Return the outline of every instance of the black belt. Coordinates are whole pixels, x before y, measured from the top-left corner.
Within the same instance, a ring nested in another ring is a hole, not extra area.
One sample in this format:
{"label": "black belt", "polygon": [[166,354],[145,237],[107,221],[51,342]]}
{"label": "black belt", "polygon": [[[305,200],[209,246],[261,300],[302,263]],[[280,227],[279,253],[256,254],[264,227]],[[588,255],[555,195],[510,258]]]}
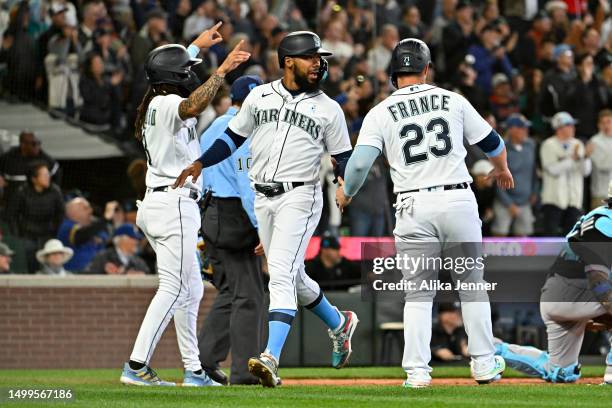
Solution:
{"label": "black belt", "polygon": [[[166,192],[170,191],[171,187],[172,186],[162,186],[158,187],[155,187],[150,190],[153,192]],[[192,200],[198,201],[200,195],[198,191],[194,189],[190,189],[189,198],[194,199]]]}
{"label": "black belt", "polygon": [[433,191],[439,187],[443,187],[443,190],[450,190],[467,189],[470,185],[466,182],[463,183],[453,184],[441,186],[437,186],[426,188],[409,190],[400,192],[399,194],[407,193],[411,193],[423,191]]}
{"label": "black belt", "polygon": [[[275,182],[271,183],[260,184],[256,183],[254,185],[256,191],[261,193],[268,197],[272,197],[280,195],[297,187],[305,185],[304,182]],[[290,189],[286,190],[284,185],[287,185]]]}

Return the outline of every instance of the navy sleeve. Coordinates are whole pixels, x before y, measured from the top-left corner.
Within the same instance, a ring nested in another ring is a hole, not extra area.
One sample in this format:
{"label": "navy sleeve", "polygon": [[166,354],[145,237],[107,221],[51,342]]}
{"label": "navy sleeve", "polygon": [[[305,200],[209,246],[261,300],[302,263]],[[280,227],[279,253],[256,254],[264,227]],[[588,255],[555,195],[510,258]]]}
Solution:
{"label": "navy sleeve", "polygon": [[483,150],[488,157],[494,157],[500,154],[505,146],[503,140],[499,134],[493,129],[487,136],[476,144]]}
{"label": "navy sleeve", "polygon": [[336,160],[337,164],[334,169],[334,173],[336,177],[340,177],[344,178],[345,171],[348,161],[351,156],[352,150],[350,150],[331,156]]}
{"label": "navy sleeve", "polygon": [[238,135],[228,127],[222,135],[216,140],[214,142],[209,149],[196,160],[202,163],[203,169],[219,163],[229,157],[237,148],[243,144],[246,139]]}

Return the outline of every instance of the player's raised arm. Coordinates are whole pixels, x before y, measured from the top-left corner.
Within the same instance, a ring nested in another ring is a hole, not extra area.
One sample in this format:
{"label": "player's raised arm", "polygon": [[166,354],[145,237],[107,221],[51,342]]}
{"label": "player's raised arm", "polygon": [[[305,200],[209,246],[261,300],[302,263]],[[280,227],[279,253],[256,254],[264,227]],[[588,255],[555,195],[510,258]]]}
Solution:
{"label": "player's raised arm", "polygon": [[[198,116],[209,104],[224,81],[225,75],[236,68],[242,63],[246,61],[250,58],[250,53],[240,50],[244,41],[240,41],[232,51],[228,55],[224,61],[214,74],[202,85],[189,95],[179,106],[179,117],[184,120],[188,118]],[[194,46],[200,48],[200,44],[207,48],[222,40],[216,30],[222,23],[218,23],[214,27],[206,31],[199,36],[190,47]]]}

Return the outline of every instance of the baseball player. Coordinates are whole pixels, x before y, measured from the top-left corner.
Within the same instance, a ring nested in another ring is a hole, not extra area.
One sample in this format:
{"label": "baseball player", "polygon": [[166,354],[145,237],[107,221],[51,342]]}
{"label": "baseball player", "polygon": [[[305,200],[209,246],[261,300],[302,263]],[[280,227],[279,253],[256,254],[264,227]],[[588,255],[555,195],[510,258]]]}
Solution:
{"label": "baseball player", "polygon": [[139,108],[136,123],[136,138],[143,143],[148,164],[146,179],[147,192],[137,212],[137,224],[145,234],[156,253],[159,278],[159,289],[153,298],[142,323],[129,362],[125,363],[120,382],[132,385],[175,385],[161,380],[148,365],[154,350],[170,319],[174,317],[178,343],[185,369],[184,386],[219,385],[209,379],[202,370],[199,358],[196,327],[199,304],[203,293],[203,286],[195,255],[200,216],[197,202],[201,195],[201,186],[189,179],[181,189],[169,188],[183,168],[200,155],[200,144],[195,130],[196,118],[206,107],[224,81],[224,75],[249,58],[250,54],[241,50],[238,44],[207,82],[201,85],[191,67],[202,60],[195,58],[201,48],[208,48],[222,40],[217,31],[219,24],[202,33],[187,50],[182,45],[172,44],[159,47],[149,53],[145,67],[150,86]]}
{"label": "baseball player", "polygon": [[332,55],[321,47],[319,36],[310,31],[292,32],[281,41],[278,52],[279,63],[283,70],[283,78],[257,87],[244,100],[241,110],[230,122],[227,129],[199,159],[183,171],[175,185],[181,186],[188,176],[198,177],[203,168],[213,165],[229,156],[247,137],[251,137],[252,166],[249,172],[256,193],[255,208],[259,234],[267,259],[270,278],[269,335],[266,350],[259,356],[251,358],[248,363],[249,370],[264,386],[273,387],[279,384],[277,372],[280,355],[299,304],[314,312],[328,327],[333,346],[332,365],[338,369],[346,364],[351,353],[351,338],[358,322],[356,314],[348,311],[341,312],[330,304],[321,291],[319,285],[305,273],[304,262],[305,250],[320,218],[323,203],[319,177],[321,156],[326,149],[337,162],[337,175],[342,175],[351,152],[351,145],[343,113],[339,105],[319,90],[319,83],[327,73],[327,61],[322,57]]}
{"label": "baseball player", "polygon": [[[213,273],[212,279],[218,293],[202,327],[199,343],[202,366],[211,379],[223,384],[258,384],[260,380],[249,374],[247,363],[251,356],[261,352],[263,347],[263,322],[265,311],[265,296],[261,257],[263,250],[258,238],[256,217],[254,213],[255,192],[251,188],[247,170],[251,163],[250,144],[248,139],[229,159],[207,169],[202,178],[205,190],[210,192],[210,200],[202,217],[202,230]],[[217,118],[201,137],[200,144],[203,151],[207,150],[221,132],[225,131],[229,122],[239,111],[242,103],[251,90],[264,82],[257,76],[241,76],[232,83],[230,94],[232,105],[225,114]],[[230,349],[232,353],[230,379],[219,369],[219,363],[226,359]]]}
{"label": "baseball player", "polygon": [[[612,317],[612,275],[610,271],[612,260],[612,179],[609,184],[607,203],[582,216],[566,236],[568,244],[560,254],[553,266],[542,290],[540,309],[542,317],[546,325],[548,337],[548,353],[533,347],[522,346],[500,342],[496,345],[496,353],[504,357],[509,366],[529,375],[539,377],[549,382],[569,383],[577,381],[580,377],[580,365],[578,361],[586,326],[589,320],[605,316]],[[612,344],[606,359],[607,366],[604,377],[604,384],[612,384]]]}
{"label": "baseball player", "polygon": [[[397,90],[371,110],[365,117],[354,152],[347,166],[344,186],[337,191],[337,202],[341,209],[348,205],[363,183],[372,164],[382,152],[390,164],[394,190],[397,195],[395,237],[397,251],[402,252],[404,244],[425,243],[431,247],[446,251],[453,242],[481,243],[481,225],[474,196],[469,186],[471,179],[464,161],[466,153],[463,143],[464,136],[470,144],[477,144],[488,156],[494,167],[491,175],[496,177],[499,188],[511,188],[514,182],[507,166],[504,141],[462,95],[425,83],[431,60],[429,49],[424,42],[412,38],[402,40],[393,50],[391,62],[391,79]],[[431,381],[430,352],[432,301],[435,291],[417,290],[406,294],[406,302],[404,308],[405,345],[402,365],[407,374],[405,387],[427,387]],[[473,301],[471,292],[460,290],[463,317],[467,333],[472,375],[478,383],[488,383],[499,378],[505,367],[503,358],[494,356],[490,306],[486,292]],[[482,269],[475,268],[461,278],[477,284],[484,282]]]}

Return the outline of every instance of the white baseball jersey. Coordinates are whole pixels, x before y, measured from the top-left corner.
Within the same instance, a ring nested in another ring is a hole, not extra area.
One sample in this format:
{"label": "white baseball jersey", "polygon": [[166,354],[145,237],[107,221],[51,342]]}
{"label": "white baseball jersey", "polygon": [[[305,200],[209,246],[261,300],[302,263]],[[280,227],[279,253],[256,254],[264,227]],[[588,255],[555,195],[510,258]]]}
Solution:
{"label": "white baseball jersey", "polygon": [[428,84],[420,84],[399,89],[372,109],[365,117],[356,145],[368,145],[376,147],[384,153],[391,167],[391,174],[395,192],[472,181],[464,161],[466,152],[463,141],[464,136],[471,145],[479,142],[491,132],[492,128],[462,95]]}
{"label": "white baseball jersey", "polygon": [[313,93],[302,93],[293,97],[278,80],[257,87],[250,92],[237,115],[229,122],[229,129],[243,137],[251,137],[252,166],[250,170],[250,179],[256,182],[310,182],[318,180],[321,157],[325,149],[332,155],[352,150],[344,115],[339,105],[320,90]]}
{"label": "white baseball jersey", "polygon": [[[147,159],[148,169],[146,177],[146,185],[150,188],[173,185],[182,170],[195,161],[201,154],[200,146],[196,131],[197,119],[193,118],[182,120],[178,113],[179,104],[185,99],[177,95],[171,94],[162,96],[157,96],[152,99],[147,110],[142,141]],[[184,186],[201,191],[200,183],[192,183],[189,177]]]}

